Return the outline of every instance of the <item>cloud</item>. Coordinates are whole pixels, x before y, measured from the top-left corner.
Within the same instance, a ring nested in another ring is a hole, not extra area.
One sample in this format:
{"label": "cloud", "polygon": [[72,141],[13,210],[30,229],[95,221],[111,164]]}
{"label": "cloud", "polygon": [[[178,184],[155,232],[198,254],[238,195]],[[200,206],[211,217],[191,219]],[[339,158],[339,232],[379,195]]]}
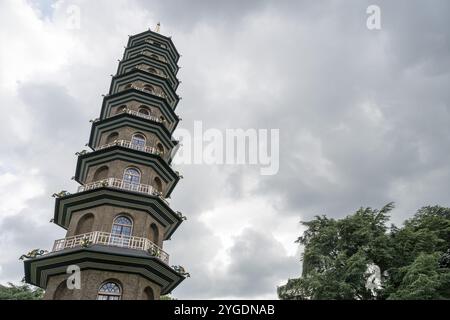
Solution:
{"label": "cloud", "polygon": [[226,274],[223,278],[228,284],[228,288],[224,285],[217,289],[228,296],[243,297],[249,298],[254,297],[260,297],[266,295],[276,298],[275,291],[273,285],[282,283],[286,279],[299,273],[298,259],[293,256],[287,256],[282,244],[270,235],[270,231],[259,231],[249,228],[243,231],[241,236],[237,237],[229,251],[230,257],[230,265],[226,270]]}
{"label": "cloud", "polygon": [[[370,32],[366,27],[366,9],[371,1],[321,1],[240,1],[102,1],[70,1],[81,9],[80,29],[67,29],[67,1],[11,0],[0,3],[0,36],[8,45],[0,53],[0,132],[4,139],[0,147],[0,242],[9,249],[1,258],[0,281],[21,279],[23,271],[16,257],[36,245],[50,248],[53,240],[63,236],[62,230],[48,223],[53,209],[52,193],[59,190],[75,190],[76,184],[70,180],[75,168],[76,159],[73,154],[82,149],[89,136],[89,120],[98,116],[103,94],[108,91],[111,74],[115,73],[129,34],[138,33],[162,21],[162,33],[171,36],[182,55],[179,76],[183,82],[178,91],[183,98],[177,110],[183,119],[179,126],[192,131],[194,120],[202,120],[204,128],[280,129],[280,172],[274,176],[260,176],[257,168],[246,166],[181,165],[176,168],[185,176],[173,193],[172,206],[190,217],[165,245],[173,264],[184,264],[193,276],[173,292],[177,298],[275,298],[276,287],[282,280],[300,274],[297,248],[293,242],[301,232],[298,222],[320,214],[341,217],[361,206],[379,207],[391,201],[398,203],[392,219],[398,224],[423,205],[434,204],[449,206],[450,162],[448,149],[450,144],[450,85],[449,3],[435,0],[432,7],[420,1],[378,1],[382,15],[382,30]],[[34,226],[32,232],[25,234],[31,220]]]}
{"label": "cloud", "polygon": [[[207,230],[200,222],[196,221],[195,231],[199,231],[199,236],[188,238],[185,243],[183,252],[176,250],[172,254],[177,257],[177,261],[191,261],[189,268],[192,277],[185,280],[184,285],[174,290],[174,295],[187,298],[214,299],[261,299],[276,298],[276,287],[289,277],[293,277],[299,273],[298,257],[287,255],[285,249],[281,243],[271,235],[270,231],[259,231],[254,228],[250,227],[244,229],[231,239],[231,246],[224,249],[223,243],[218,240],[211,242],[213,229]],[[188,231],[193,234],[194,229]],[[196,296],[191,296],[194,291]],[[180,237],[186,239],[184,235]]]}
{"label": "cloud", "polygon": [[[0,209],[0,213],[1,217],[7,217],[16,214],[26,207],[25,203],[29,200],[42,195],[42,178],[37,170],[32,168],[23,172],[12,173],[11,168],[3,167],[0,163],[0,202],[2,205]],[[21,182],[25,180],[29,182],[25,184]]]}
{"label": "cloud", "polygon": [[54,240],[65,237],[63,230],[55,230],[54,225],[49,223],[48,213],[38,207],[36,210],[32,211],[24,209],[20,211],[15,215],[6,216],[2,214],[2,218],[0,222],[0,230],[2,230],[0,237],[0,245],[2,248],[2,254],[0,258],[0,283],[20,281],[24,275],[23,261],[19,260],[20,256],[38,248],[47,250],[51,249],[50,245]]}

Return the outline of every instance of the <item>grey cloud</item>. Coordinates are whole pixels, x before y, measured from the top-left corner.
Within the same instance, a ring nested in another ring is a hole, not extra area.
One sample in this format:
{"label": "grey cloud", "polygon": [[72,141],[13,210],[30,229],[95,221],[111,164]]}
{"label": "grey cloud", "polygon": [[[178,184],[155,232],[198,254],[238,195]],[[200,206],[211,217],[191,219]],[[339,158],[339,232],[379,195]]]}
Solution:
{"label": "grey cloud", "polygon": [[176,265],[183,265],[191,275],[191,278],[186,279],[182,286],[176,288],[172,294],[176,297],[192,299],[206,295],[215,295],[211,291],[211,281],[213,281],[213,275],[207,270],[207,266],[210,264],[211,260],[222,247],[223,245],[218,237],[213,234],[212,230],[207,227],[201,222],[195,218],[189,218],[177,231],[172,240],[165,243],[165,248],[171,254],[171,264]]}
{"label": "grey cloud", "polygon": [[[436,79],[431,79],[429,74],[413,73],[411,77],[404,75],[412,65],[406,65],[402,57],[409,54],[416,56],[410,59],[416,63],[434,56],[425,49],[419,59],[417,52],[405,50],[385,53],[381,50],[371,51],[379,40],[367,32],[361,16],[365,11],[345,11],[349,6],[336,6],[332,12],[325,12],[326,18],[308,25],[309,29],[318,31],[305,38],[301,32],[294,30],[279,48],[271,52],[272,61],[277,61],[275,57],[285,55],[285,60],[277,62],[284,88],[281,105],[276,105],[276,110],[260,110],[253,120],[256,126],[262,121],[282,130],[280,174],[270,179],[261,180],[261,193],[277,193],[286,196],[289,213],[297,211],[309,216],[321,212],[333,215],[346,214],[361,205],[379,206],[393,200],[409,208],[427,204],[430,199],[426,194],[414,199],[396,199],[391,187],[399,180],[408,181],[408,177],[425,177],[440,166],[443,175],[434,181],[443,187],[438,202],[448,206],[448,199],[445,194],[448,178],[448,158],[449,132],[446,124],[449,120],[448,92],[442,87],[448,85],[448,73],[436,75]],[[419,4],[408,4],[409,8],[414,7],[414,14],[410,15],[404,13],[405,6],[390,4],[381,10],[387,15],[381,34],[388,38],[390,50],[405,41],[414,41],[414,29],[404,40],[402,32],[408,24],[421,21],[422,34],[432,33],[418,43],[408,43],[410,48],[417,46],[432,48],[436,43],[433,34],[439,39],[450,29],[442,25],[443,15],[435,22],[435,16],[421,11]],[[339,176],[338,184],[330,184],[319,177],[304,175],[309,172],[295,157],[302,129],[312,133],[322,146],[323,156],[333,164]],[[384,115],[380,125],[373,125],[371,117],[365,117],[358,108],[365,100],[374,102]],[[340,21],[333,20],[334,16],[344,17],[348,20],[361,22],[357,30],[348,34],[348,25],[342,26]],[[449,54],[444,54],[432,63],[436,69],[446,64]],[[399,30],[389,24],[395,18],[405,24]],[[300,48],[296,53],[287,54],[293,41]],[[349,129],[348,133],[331,130],[342,124]],[[423,151],[426,155],[427,160],[421,160]],[[373,58],[374,54],[387,55]],[[301,43],[306,39],[308,47]],[[408,216],[413,212],[402,212]],[[318,33],[325,29],[327,33]]]}
{"label": "grey cloud", "polygon": [[28,117],[32,119],[31,123],[32,137],[26,144],[11,143],[10,150],[14,151],[8,155],[9,161],[22,163],[26,158],[28,167],[36,167],[40,169],[42,175],[46,175],[46,181],[51,193],[61,188],[75,185],[69,180],[74,175],[76,161],[75,152],[81,150],[88,139],[90,127],[88,119],[80,110],[78,101],[67,93],[66,88],[56,84],[40,82],[36,83],[24,83],[19,87],[18,96],[26,106],[29,113]]}
{"label": "grey cloud", "polygon": [[287,257],[283,247],[270,233],[258,231],[250,229],[246,229],[236,241],[230,251],[231,264],[226,273],[230,276],[225,280],[230,281],[230,286],[223,286],[218,290],[223,290],[225,294],[248,297],[266,294],[275,291],[274,284],[298,272],[299,268],[298,260],[294,257]]}
{"label": "grey cloud", "polygon": [[89,127],[88,122],[79,111],[76,99],[68,94],[66,88],[60,85],[49,83],[25,83],[19,87],[18,95],[28,108],[30,116],[33,120],[33,125],[36,138],[43,137],[47,139],[50,138],[53,143],[60,143],[58,142],[71,143],[78,142],[74,133],[81,129],[87,131]]}
{"label": "grey cloud", "polygon": [[[236,296],[251,297],[274,292],[278,279],[288,278],[301,264],[285,253],[270,233],[250,229],[236,238],[229,252],[231,263],[224,275],[207,269],[208,262],[223,245],[211,226],[202,225],[200,216],[226,199],[239,202],[249,195],[277,201],[278,218],[298,216],[298,220],[307,220],[317,213],[340,217],[362,206],[379,207],[391,201],[398,202],[393,214],[396,224],[412,215],[419,206],[430,204],[450,205],[448,195],[450,176],[450,105],[449,76],[450,40],[449,4],[444,1],[379,1],[382,12],[382,31],[369,31],[366,27],[366,8],[373,1],[260,1],[256,2],[212,1],[167,1],[163,2],[133,1],[140,9],[139,19],[124,23],[115,5],[110,4],[102,18],[95,15],[105,3],[83,4],[83,28],[78,35],[87,41],[95,39],[91,48],[94,53],[121,49],[127,30],[144,30],[149,17],[162,21],[164,34],[168,29],[182,55],[180,76],[183,81],[179,91],[183,98],[177,110],[184,120],[179,126],[192,130],[193,120],[203,120],[205,128],[280,128],[280,171],[276,176],[263,177],[250,167],[214,167],[198,165],[178,166],[185,177],[174,190],[172,205],[190,218],[166,245],[173,263],[186,265],[193,275],[174,292],[178,298]],[[63,72],[71,72],[74,80],[70,93],[66,83],[56,85],[39,79],[31,80],[20,87],[19,98],[27,105],[36,129],[36,138],[31,145],[18,145],[9,141],[1,146],[1,161],[23,167],[33,165],[41,169],[49,190],[65,189],[74,191],[75,185],[68,180],[73,173],[76,160],[72,153],[81,149],[89,134],[89,117],[100,109],[99,87],[82,82],[92,73],[92,83],[106,83],[103,73],[111,69],[110,57],[104,52],[95,67],[70,65]],[[53,203],[50,198],[40,197],[32,201],[34,207],[50,213]],[[257,180],[257,186],[246,195],[246,174]],[[15,263],[3,263],[4,274],[14,274]],[[29,239],[16,239],[21,249],[30,245],[32,233]],[[71,92],[84,92],[80,98]]]}
{"label": "grey cloud", "polygon": [[431,6],[417,0],[413,1],[407,1],[404,0],[400,1],[382,1],[385,25],[389,29],[391,36],[390,49],[389,53],[398,67],[406,70],[410,68],[419,67],[423,69],[427,75],[431,76],[446,75],[450,70],[450,40],[448,36],[448,29],[450,24],[446,14],[450,9],[450,4],[446,1],[435,1]]}
{"label": "grey cloud", "polygon": [[150,3],[144,0],[138,0],[143,6],[156,13],[155,15],[160,22],[164,25],[168,25],[171,29],[176,24],[178,29],[189,31],[199,24],[208,24],[212,23],[225,25],[228,28],[238,28],[241,22],[246,16],[262,9],[267,6],[268,1],[264,0],[257,0],[241,1],[237,0],[223,1],[214,1],[194,0],[190,1],[174,0],[170,0],[163,3],[159,1],[153,1]]}
{"label": "grey cloud", "polygon": [[37,212],[31,209],[27,209],[20,212],[19,214],[7,217],[0,220],[0,230],[2,230],[0,237],[0,244],[2,248],[1,266],[0,273],[0,279],[11,281],[20,281],[23,277],[23,261],[19,260],[20,255],[27,253],[32,250],[37,248],[47,250],[52,247],[53,241],[64,236],[64,232],[58,229],[46,219],[46,213],[41,212]]}
{"label": "grey cloud", "polygon": [[[215,254],[222,246],[218,240],[211,242],[211,230],[207,230],[197,221],[192,221],[192,226],[185,234],[181,233],[175,241],[182,241],[184,250],[179,250],[180,245],[171,245],[172,249],[176,249],[172,253],[175,258],[186,265],[190,265],[191,278],[186,279],[184,285],[175,290],[173,294],[177,297],[192,298],[237,297],[249,298],[268,295],[276,297],[276,285],[282,281],[299,273],[299,262],[295,257],[288,257],[282,245],[268,231],[260,231],[247,227],[235,240],[232,246],[228,251],[231,263],[227,266],[219,265],[215,268],[205,269],[206,265]],[[197,235],[189,237],[187,233]]]}

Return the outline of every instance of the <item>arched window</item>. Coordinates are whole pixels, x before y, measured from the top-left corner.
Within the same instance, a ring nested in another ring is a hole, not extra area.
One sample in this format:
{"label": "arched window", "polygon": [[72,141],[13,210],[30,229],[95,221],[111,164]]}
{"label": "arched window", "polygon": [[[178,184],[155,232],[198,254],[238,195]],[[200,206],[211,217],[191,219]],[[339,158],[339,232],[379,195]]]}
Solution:
{"label": "arched window", "polygon": [[113,223],[112,230],[112,234],[120,236],[131,236],[132,232],[133,223],[131,219],[125,216],[122,215],[115,218]]}
{"label": "arched window", "polygon": [[144,295],[146,300],[155,300],[154,293],[153,289],[151,287],[147,287],[144,291]]}
{"label": "arched window", "polygon": [[125,170],[123,178],[125,188],[129,188],[131,190],[138,191],[141,177],[140,171],[134,168],[129,168]]}
{"label": "arched window", "polygon": [[162,193],[162,182],[160,178],[159,177],[155,177],[154,180],[154,186],[156,190],[160,193]]}
{"label": "arched window", "polygon": [[144,85],[144,90],[151,93],[154,93],[154,87],[150,85]]}
{"label": "arched window", "polygon": [[86,213],[88,214],[84,214],[79,220],[76,229],[75,234],[78,235],[88,233],[92,231],[92,229],[94,221],[94,215],[91,213]]}
{"label": "arched window", "polygon": [[151,73],[156,74],[158,73],[156,69],[151,67],[149,67],[148,66],[147,71]]}
{"label": "arched window", "polygon": [[159,230],[156,224],[152,223],[151,225],[152,235],[151,239],[154,244],[159,245]]}
{"label": "arched window", "polygon": [[116,114],[118,114],[123,113],[127,111],[127,105],[121,105],[121,106],[117,108]]}
{"label": "arched window", "polygon": [[98,181],[106,179],[108,176],[109,169],[108,166],[102,166],[96,170],[94,174],[93,181]]}
{"label": "arched window", "polygon": [[146,106],[145,105],[141,105],[139,110],[138,112],[143,115],[149,116],[151,113],[150,109]]}
{"label": "arched window", "polygon": [[153,44],[158,47],[165,48],[166,48],[166,45],[165,44],[153,41]]}
{"label": "arched window", "polygon": [[145,148],[146,143],[146,139],[143,135],[138,133],[139,134],[134,134],[132,137],[131,144],[132,148],[138,150],[144,150]]}
{"label": "arched window", "polygon": [[55,300],[69,300],[74,299],[73,294],[75,290],[69,290],[67,286],[67,281],[65,280],[59,284],[54,293],[53,298]]}
{"label": "arched window", "polygon": [[114,142],[118,139],[119,135],[117,132],[112,132],[114,133],[109,134],[106,139],[106,144],[110,144]]}
{"label": "arched window", "polygon": [[121,288],[117,283],[113,282],[107,282],[103,284],[102,284],[98,291],[97,300],[120,300],[122,296],[122,292]]}
{"label": "arched window", "polygon": [[163,145],[160,143],[157,144],[157,149],[160,154],[163,155],[164,155],[165,150],[164,149]]}

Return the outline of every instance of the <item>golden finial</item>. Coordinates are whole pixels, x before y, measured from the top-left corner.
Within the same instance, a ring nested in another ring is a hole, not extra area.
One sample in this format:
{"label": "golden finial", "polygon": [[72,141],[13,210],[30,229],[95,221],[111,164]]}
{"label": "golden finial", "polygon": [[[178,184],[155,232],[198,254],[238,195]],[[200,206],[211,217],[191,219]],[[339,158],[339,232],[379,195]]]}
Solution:
{"label": "golden finial", "polygon": [[156,26],[155,31],[156,33],[160,33],[160,31],[161,25],[159,21]]}

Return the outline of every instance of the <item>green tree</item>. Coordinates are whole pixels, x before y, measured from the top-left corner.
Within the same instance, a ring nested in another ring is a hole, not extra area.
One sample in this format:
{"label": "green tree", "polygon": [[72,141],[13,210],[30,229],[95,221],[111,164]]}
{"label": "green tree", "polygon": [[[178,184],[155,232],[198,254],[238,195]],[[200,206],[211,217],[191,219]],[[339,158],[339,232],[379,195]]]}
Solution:
{"label": "green tree", "polygon": [[[450,256],[450,209],[437,206],[420,208],[414,217],[404,222],[403,229],[392,226],[388,229],[389,212],[393,209],[394,205],[390,203],[380,210],[369,208],[361,208],[353,214],[338,220],[316,215],[314,220],[301,223],[308,228],[297,240],[304,248],[302,278],[289,280],[286,285],[278,288],[279,299],[437,299],[450,298],[449,278]],[[367,285],[373,274],[373,266],[378,266],[380,283],[373,287]]]}
{"label": "green tree", "polygon": [[440,257],[438,253],[430,254],[420,253],[413,263],[405,267],[400,268],[399,273],[403,274],[402,275],[400,284],[396,290],[389,295],[387,299],[446,299],[450,298],[450,274],[449,269],[440,267],[439,263]]}
{"label": "green tree", "polygon": [[5,286],[0,284],[0,300],[38,300],[42,299],[44,291],[39,288],[35,289],[30,286],[25,284],[21,285],[15,285],[9,282],[7,286]]}

